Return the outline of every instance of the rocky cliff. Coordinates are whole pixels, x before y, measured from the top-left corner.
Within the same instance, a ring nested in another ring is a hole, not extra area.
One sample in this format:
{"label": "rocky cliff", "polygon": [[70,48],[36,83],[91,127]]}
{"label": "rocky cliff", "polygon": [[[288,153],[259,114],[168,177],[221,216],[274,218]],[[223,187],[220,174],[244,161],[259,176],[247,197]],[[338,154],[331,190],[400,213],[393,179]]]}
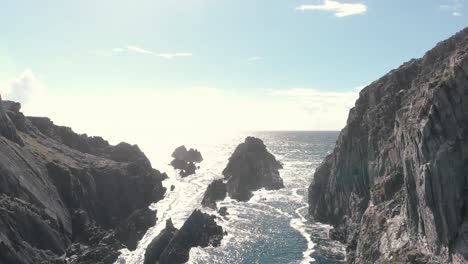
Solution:
{"label": "rocky cliff", "polygon": [[332,224],[335,228],[331,235],[347,244],[348,263],[468,263],[468,28],[449,39],[440,43],[422,58],[410,61],[371,84],[362,90],[354,108],[350,112],[346,127],[342,130],[333,153],[326,158],[317,170],[309,190],[310,214],[318,221]]}
{"label": "rocky cliff", "polygon": [[39,263],[113,263],[119,254],[118,250],[125,246],[133,250],[136,246],[137,242],[149,227],[156,223],[155,213],[147,208],[150,204],[163,198],[165,189],[160,182],[167,176],[152,168],[148,160],[138,147],[123,143],[113,146],[101,138],[75,134],[70,128],[56,126],[48,118],[26,117],[20,112],[20,104],[0,100],[0,263],[18,263],[22,264]]}

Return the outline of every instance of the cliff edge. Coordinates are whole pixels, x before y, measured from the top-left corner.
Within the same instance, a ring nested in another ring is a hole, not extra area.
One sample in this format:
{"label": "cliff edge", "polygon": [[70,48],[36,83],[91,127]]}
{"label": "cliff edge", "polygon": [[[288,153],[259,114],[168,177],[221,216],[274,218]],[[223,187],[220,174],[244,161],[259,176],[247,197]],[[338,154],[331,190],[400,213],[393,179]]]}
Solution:
{"label": "cliff edge", "polygon": [[447,40],[440,43],[422,58],[410,61],[371,84],[362,90],[354,108],[350,111],[346,127],[342,130],[333,153],[328,156],[315,172],[314,179],[309,188],[309,211],[314,220],[332,224],[334,228],[330,235],[347,244],[348,263],[468,263],[468,257],[468,27]]}

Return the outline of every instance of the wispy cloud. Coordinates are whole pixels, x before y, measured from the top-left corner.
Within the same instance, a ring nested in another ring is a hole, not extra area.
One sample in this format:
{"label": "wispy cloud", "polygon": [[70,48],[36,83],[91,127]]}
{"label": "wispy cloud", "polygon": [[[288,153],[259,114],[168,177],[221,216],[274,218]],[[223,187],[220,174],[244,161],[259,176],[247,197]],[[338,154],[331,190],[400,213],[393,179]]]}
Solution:
{"label": "wispy cloud", "polygon": [[131,45],[121,48],[115,48],[111,50],[115,53],[122,53],[127,52],[132,53],[136,53],[155,56],[166,59],[172,59],[178,57],[188,57],[192,56],[192,53],[186,52],[166,53],[157,53],[143,48],[138,46],[132,45]]}
{"label": "wispy cloud", "polygon": [[344,17],[354,15],[364,14],[367,10],[367,6],[362,3],[342,3],[337,1],[329,0],[325,0],[322,4],[312,5],[303,5],[296,7],[296,10],[304,11],[308,10],[323,11],[330,11],[334,12],[336,17]]}
{"label": "wispy cloud", "polygon": [[247,57],[247,61],[252,62],[252,61],[256,61],[263,60],[263,58],[259,56],[253,56],[248,58]]}
{"label": "wispy cloud", "polygon": [[446,0],[445,2],[447,3],[440,5],[439,6],[439,7],[441,10],[450,12],[452,15],[458,17],[464,15],[462,14],[463,0]]}

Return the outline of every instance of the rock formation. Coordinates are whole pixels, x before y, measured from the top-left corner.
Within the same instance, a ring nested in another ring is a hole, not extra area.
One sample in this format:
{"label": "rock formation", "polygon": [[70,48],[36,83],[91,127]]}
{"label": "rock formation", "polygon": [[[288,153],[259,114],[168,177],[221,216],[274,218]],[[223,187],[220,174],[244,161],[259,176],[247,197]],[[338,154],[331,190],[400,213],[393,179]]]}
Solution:
{"label": "rock formation", "polygon": [[197,167],[194,163],[199,163],[203,161],[201,153],[197,150],[191,149],[187,151],[186,147],[182,145],[174,150],[172,154],[173,160],[170,164],[174,169],[180,170],[180,176],[185,177],[195,174]]}
{"label": "rock formation", "polygon": [[18,263],[22,264],[43,263],[113,263],[119,254],[118,250],[125,246],[132,250],[147,228],[155,223],[155,213],[148,208],[150,204],[163,198],[165,189],[160,182],[168,176],[152,168],[149,161],[138,147],[123,143],[113,147],[101,138],[75,134],[70,128],[56,126],[48,118],[26,117],[20,112],[20,104],[12,102],[0,100],[0,263]]}
{"label": "rock formation", "polygon": [[275,157],[270,153],[268,151],[262,140],[254,137],[247,137],[244,143],[239,144],[230,158],[226,168],[223,171],[224,178],[227,182],[227,192],[231,198],[241,201],[246,201],[250,199],[253,191],[263,188],[270,190],[276,190],[284,187],[282,178],[280,176],[279,171],[282,167],[281,163],[277,161]]}
{"label": "rock formation", "polygon": [[175,229],[170,221],[170,219],[166,224],[166,228],[151,242],[146,251],[144,264],[175,264],[184,263],[189,260],[189,252],[192,247],[206,247],[210,245],[217,247],[219,246],[224,234],[221,226],[218,226],[214,220],[215,217],[201,212],[200,210],[195,210],[182,226],[180,230]]}
{"label": "rock formation", "polygon": [[218,201],[224,200],[226,198],[227,192],[227,188],[225,182],[224,184],[222,179],[218,179],[209,184],[206,191],[205,191],[202,203],[203,206],[208,207],[212,209],[216,209],[217,208],[216,203]]}
{"label": "rock formation", "polygon": [[468,28],[440,43],[422,58],[410,61],[371,84],[362,90],[354,108],[350,112],[346,127],[342,130],[333,153],[326,158],[316,171],[309,192],[310,214],[318,221],[332,224],[335,228],[331,235],[347,244],[348,263],[468,263],[468,257]]}

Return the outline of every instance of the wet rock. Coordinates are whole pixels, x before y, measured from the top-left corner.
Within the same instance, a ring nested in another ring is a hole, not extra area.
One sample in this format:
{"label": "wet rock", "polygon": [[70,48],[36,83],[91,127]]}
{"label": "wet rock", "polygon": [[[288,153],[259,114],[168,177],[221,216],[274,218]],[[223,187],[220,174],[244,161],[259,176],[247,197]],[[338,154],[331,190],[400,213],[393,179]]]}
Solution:
{"label": "wet rock", "polygon": [[318,221],[334,225],[333,237],[347,243],[347,258],[350,263],[468,263],[467,241],[468,207],[467,189],[468,149],[468,28],[439,44],[422,58],[410,61],[371,84],[362,90],[354,108],[350,111],[346,127],[342,130],[333,153],[327,157],[315,172],[313,183],[309,187],[309,213]]}
{"label": "wet rock", "polygon": [[151,210],[148,208],[143,208],[135,211],[126,219],[121,223],[117,229],[116,235],[121,242],[130,250],[135,250],[138,243],[144,235],[148,229],[156,224],[156,212]]}
{"label": "wet rock", "polygon": [[175,234],[159,257],[159,264],[173,264],[184,263],[189,260],[189,252],[192,247],[206,247],[210,245],[216,247],[220,245],[224,233],[222,227],[217,225],[213,216],[203,213],[199,210],[195,210],[180,229]]}
{"label": "wet rock", "polygon": [[220,209],[218,211],[219,214],[224,217],[228,215],[229,215],[229,214],[226,207],[220,207]]}
{"label": "wet rock", "polygon": [[205,190],[204,196],[202,201],[202,205],[210,208],[215,209],[217,208],[216,203],[218,201],[224,200],[226,197],[227,193],[227,189],[226,184],[222,182],[224,181],[222,179],[218,179],[209,184],[206,191]]}
{"label": "wet rock", "polygon": [[254,137],[247,137],[244,143],[239,144],[230,158],[226,168],[223,170],[223,174],[227,183],[227,192],[231,198],[241,201],[246,201],[250,199],[253,191],[263,188],[270,190],[276,190],[284,187],[283,181],[279,173],[279,169],[282,169],[282,165],[276,159],[267,149],[262,140]]}
{"label": "wet rock", "polygon": [[170,191],[174,191],[175,187],[176,186],[172,185],[171,184]]}
{"label": "wet rock", "polygon": [[144,264],[154,264],[158,263],[159,257],[167,246],[174,236],[177,230],[172,223],[171,219],[166,220],[166,226],[161,232],[160,234],[153,239],[146,249],[145,254],[145,259]]}

